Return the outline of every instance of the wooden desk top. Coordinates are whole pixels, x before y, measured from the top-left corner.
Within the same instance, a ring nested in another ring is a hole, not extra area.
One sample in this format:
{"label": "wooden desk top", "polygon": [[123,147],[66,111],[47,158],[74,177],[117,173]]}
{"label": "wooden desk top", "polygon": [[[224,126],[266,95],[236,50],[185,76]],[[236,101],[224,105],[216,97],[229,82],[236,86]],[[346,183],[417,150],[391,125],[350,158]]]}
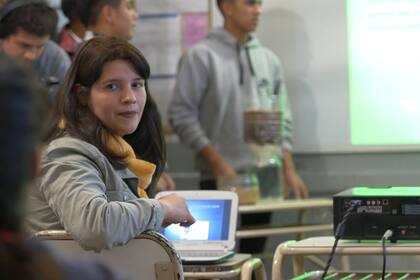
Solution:
{"label": "wooden desk top", "polygon": [[332,199],[326,198],[320,198],[298,199],[285,199],[279,198],[281,199],[263,199],[259,200],[256,204],[252,205],[239,205],[239,213],[250,213],[267,212],[271,212],[281,210],[306,209],[309,208],[313,208],[332,207],[333,203]]}

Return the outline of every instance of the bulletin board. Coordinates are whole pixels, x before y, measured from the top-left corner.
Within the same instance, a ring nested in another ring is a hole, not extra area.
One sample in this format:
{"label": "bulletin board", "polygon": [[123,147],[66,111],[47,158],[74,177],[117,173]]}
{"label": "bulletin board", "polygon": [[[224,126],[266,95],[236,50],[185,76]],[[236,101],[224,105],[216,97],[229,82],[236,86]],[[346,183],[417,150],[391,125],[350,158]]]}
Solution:
{"label": "bulletin board", "polygon": [[183,52],[199,41],[204,38],[211,27],[211,8],[212,10],[211,0],[137,0],[137,7],[139,14],[139,19],[134,37],[132,43],[142,51],[149,63],[151,68],[151,76],[149,80],[149,85],[150,91],[157,104],[162,117],[163,125],[166,132],[169,132],[168,126],[167,113],[169,104],[175,84],[178,62]]}

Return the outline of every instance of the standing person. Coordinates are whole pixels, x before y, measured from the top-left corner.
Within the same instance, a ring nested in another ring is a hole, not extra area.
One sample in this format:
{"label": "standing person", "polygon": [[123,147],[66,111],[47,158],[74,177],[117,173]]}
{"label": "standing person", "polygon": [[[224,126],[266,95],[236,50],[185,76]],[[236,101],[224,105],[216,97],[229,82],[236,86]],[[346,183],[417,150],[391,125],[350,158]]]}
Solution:
{"label": "standing person", "polygon": [[24,61],[32,66],[40,78],[50,89],[49,93],[52,99],[58,91],[58,83],[62,81],[70,65],[70,60],[66,53],[55,43],[49,39],[55,35],[57,24],[57,15],[54,9],[48,6],[46,2],[42,0],[8,0],[0,9],[0,52],[17,59]]}
{"label": "standing person", "polygon": [[[253,156],[248,145],[244,142],[243,129],[243,115],[246,103],[250,100],[263,103],[265,98],[276,95],[280,96],[282,116],[281,133],[282,137],[281,150],[277,157],[283,161],[284,191],[285,198],[292,189],[296,198],[304,198],[308,196],[306,187],[295,168],[291,154],[292,144],[292,120],[284,80],[284,73],[278,58],[269,50],[263,47],[253,33],[256,29],[261,12],[261,0],[218,0],[217,4],[224,18],[223,28],[218,28],[208,34],[206,38],[186,52],[180,61],[176,85],[168,112],[170,124],[183,142],[196,152],[196,167],[201,173],[200,187],[206,189],[215,189],[218,178],[235,176],[254,165]],[[253,253],[262,251],[264,242],[241,242],[239,251]],[[270,216],[266,214],[253,216],[249,215],[242,217],[242,223],[269,222]]]}
{"label": "standing person", "polygon": [[133,37],[138,15],[136,9],[134,0],[62,0],[61,5],[62,11],[69,20],[69,22],[63,29],[59,39],[61,47],[68,53],[70,57],[73,57],[79,46],[85,39],[89,39],[97,35],[113,36],[127,40],[129,40]]}
{"label": "standing person", "polygon": [[[160,199],[148,199],[145,192],[156,169],[158,178],[163,166],[164,141],[156,107],[147,87],[147,79],[150,74],[149,65],[141,53],[128,42],[114,37],[98,36],[84,43],[77,53],[58,97],[50,128],[47,132],[47,145],[42,164],[42,176],[29,198],[29,213],[27,223],[32,233],[42,230],[64,229],[84,248],[98,251],[102,249],[124,244],[144,231],[150,229],[156,230],[173,223],[180,223],[185,226],[191,225],[194,221],[184,200],[178,195],[167,196]],[[143,147],[137,156],[141,157],[145,154],[151,158],[152,162],[137,159],[132,147],[127,143],[126,137],[134,136]],[[131,179],[136,176],[135,182]]]}
{"label": "standing person", "polygon": [[27,185],[36,174],[39,169],[39,151],[41,146],[39,142],[42,119],[42,96],[39,91],[40,87],[32,75],[23,67],[10,58],[0,55],[0,128],[3,132],[0,137],[0,278],[4,280],[43,279],[47,280],[70,279],[94,280],[99,279],[122,279],[101,263],[86,259],[72,260],[55,253],[41,243],[34,240],[25,240],[22,227],[23,219],[23,203]]}

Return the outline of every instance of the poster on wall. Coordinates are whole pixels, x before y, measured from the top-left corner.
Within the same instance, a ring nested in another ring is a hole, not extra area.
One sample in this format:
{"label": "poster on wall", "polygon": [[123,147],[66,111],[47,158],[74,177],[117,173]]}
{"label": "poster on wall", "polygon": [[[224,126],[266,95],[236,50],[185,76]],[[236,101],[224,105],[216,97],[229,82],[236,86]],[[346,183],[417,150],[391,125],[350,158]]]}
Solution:
{"label": "poster on wall", "polygon": [[208,12],[209,9],[208,4],[208,0],[137,0],[137,5],[140,14],[151,14],[174,13],[178,13],[199,12]]}
{"label": "poster on wall", "polygon": [[137,27],[133,41],[133,42],[144,54],[150,64],[152,77],[175,77],[176,73],[177,64],[182,51],[180,41],[181,43],[180,16],[176,14],[170,15],[154,15],[150,16],[146,15],[142,17]]}
{"label": "poster on wall", "polygon": [[169,131],[166,116],[167,109],[175,83],[178,63],[182,53],[206,36],[209,29],[209,0],[136,0],[139,14],[139,18],[134,37],[132,43],[140,49],[144,54],[150,65],[151,69],[150,89],[152,91],[161,114],[165,130]]}

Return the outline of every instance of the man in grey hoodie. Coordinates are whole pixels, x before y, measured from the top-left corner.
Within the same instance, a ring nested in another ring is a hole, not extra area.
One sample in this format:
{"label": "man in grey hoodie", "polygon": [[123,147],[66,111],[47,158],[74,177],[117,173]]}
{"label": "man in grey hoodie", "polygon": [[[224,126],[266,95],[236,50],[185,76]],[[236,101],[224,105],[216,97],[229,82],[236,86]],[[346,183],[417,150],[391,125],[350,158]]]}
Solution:
{"label": "man in grey hoodie", "polygon": [[[168,112],[171,125],[182,141],[196,152],[196,167],[201,173],[201,188],[216,189],[216,178],[234,176],[254,164],[253,156],[249,146],[243,139],[243,114],[248,102],[260,104],[274,96],[279,97],[281,109],[281,147],[277,155],[282,161],[284,184],[283,188],[285,198],[292,189],[296,198],[304,198],[308,196],[306,186],[296,171],[291,153],[292,145],[292,119],[284,79],[284,73],[279,60],[273,52],[263,47],[252,32],[256,30],[261,12],[261,0],[216,0],[224,19],[224,26],[209,33],[205,39],[189,50],[181,59],[175,88]],[[247,247],[244,251],[255,251]]]}

